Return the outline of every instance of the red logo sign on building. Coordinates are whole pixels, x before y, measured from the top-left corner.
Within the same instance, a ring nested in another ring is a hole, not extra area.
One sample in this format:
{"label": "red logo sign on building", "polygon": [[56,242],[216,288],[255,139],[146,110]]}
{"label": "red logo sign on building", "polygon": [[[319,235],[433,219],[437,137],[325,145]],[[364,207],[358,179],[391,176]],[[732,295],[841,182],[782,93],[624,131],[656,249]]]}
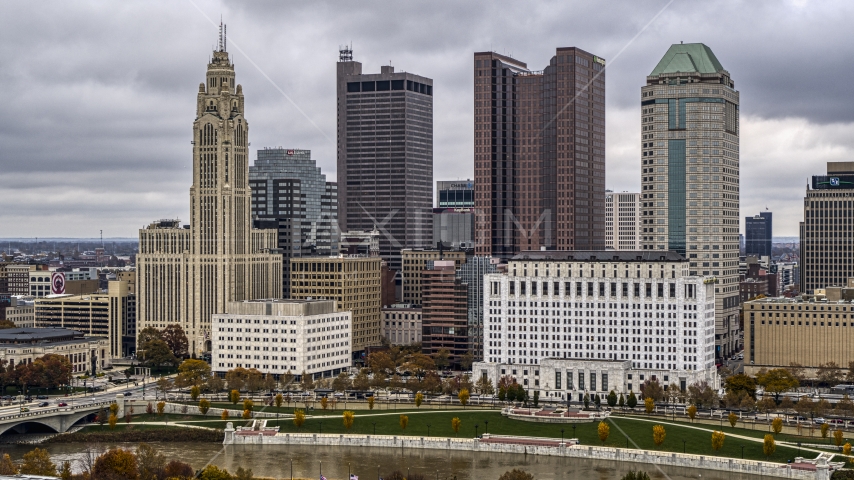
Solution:
{"label": "red logo sign on building", "polygon": [[65,274],[61,272],[53,272],[51,275],[51,294],[65,294]]}

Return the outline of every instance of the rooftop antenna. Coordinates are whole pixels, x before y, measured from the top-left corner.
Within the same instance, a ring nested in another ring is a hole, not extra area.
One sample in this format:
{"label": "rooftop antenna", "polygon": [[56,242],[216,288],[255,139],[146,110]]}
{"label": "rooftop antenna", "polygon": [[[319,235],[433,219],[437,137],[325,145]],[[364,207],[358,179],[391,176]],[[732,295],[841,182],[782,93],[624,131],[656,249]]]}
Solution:
{"label": "rooftop antenna", "polygon": [[339,62],[348,62],[353,60],[353,54],[352,45],[345,45],[343,46],[339,46]]}
{"label": "rooftop antenna", "polygon": [[101,228],[100,233],[100,238],[101,246],[102,250],[104,248],[103,235],[103,231]]}

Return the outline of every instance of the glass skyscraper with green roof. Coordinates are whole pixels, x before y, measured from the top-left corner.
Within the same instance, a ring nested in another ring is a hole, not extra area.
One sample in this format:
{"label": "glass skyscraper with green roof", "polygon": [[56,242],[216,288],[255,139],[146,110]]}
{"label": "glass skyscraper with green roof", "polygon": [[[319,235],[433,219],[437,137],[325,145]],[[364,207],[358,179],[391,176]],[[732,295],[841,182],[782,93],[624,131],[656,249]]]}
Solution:
{"label": "glass skyscraper with green roof", "polygon": [[644,250],[674,251],[689,259],[691,275],[707,276],[715,282],[715,319],[697,319],[697,329],[715,329],[715,356],[723,359],[737,351],[739,339],[739,292],[738,273],[739,249],[739,94],[729,73],[706,44],[673,44],[647,78],[641,90],[642,160],[641,226],[642,244]]}

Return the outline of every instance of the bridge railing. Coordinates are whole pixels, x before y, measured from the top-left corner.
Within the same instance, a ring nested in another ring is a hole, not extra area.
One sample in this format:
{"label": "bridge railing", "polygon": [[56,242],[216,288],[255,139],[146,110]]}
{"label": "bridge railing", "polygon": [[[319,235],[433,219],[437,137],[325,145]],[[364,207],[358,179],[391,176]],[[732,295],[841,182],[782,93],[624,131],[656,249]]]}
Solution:
{"label": "bridge railing", "polygon": [[98,407],[108,406],[115,402],[111,401],[104,401],[100,402],[95,402],[87,404],[62,407],[42,408],[37,411],[23,412],[11,414],[0,415],[0,422],[11,420],[15,420],[23,418],[28,418],[44,416],[47,414],[52,414],[64,412],[84,410],[92,409]]}

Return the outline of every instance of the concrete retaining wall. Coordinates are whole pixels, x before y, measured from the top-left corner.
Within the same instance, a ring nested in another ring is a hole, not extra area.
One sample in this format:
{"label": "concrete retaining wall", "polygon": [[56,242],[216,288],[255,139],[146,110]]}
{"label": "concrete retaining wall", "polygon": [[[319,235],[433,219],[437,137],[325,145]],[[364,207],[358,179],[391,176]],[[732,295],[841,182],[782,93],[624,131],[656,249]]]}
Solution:
{"label": "concrete retaining wall", "polygon": [[[163,413],[176,414],[184,414],[183,409],[186,407],[187,414],[194,415],[201,415],[197,405],[187,405],[171,403],[166,403]],[[149,402],[147,401],[133,400],[126,403],[133,406],[135,415],[145,413],[148,403],[152,403],[152,407],[156,411],[156,406],[158,402],[154,401]],[[256,406],[253,412],[253,418],[277,418],[276,413],[258,411],[263,406]],[[221,417],[223,409],[219,408],[210,408],[204,418],[216,419]],[[242,409],[238,407],[234,409],[227,409],[229,414],[229,418],[241,418],[243,413]],[[290,414],[279,414],[278,419],[289,419],[294,416]]]}
{"label": "concrete retaining wall", "polygon": [[665,465],[669,466],[724,471],[805,480],[830,480],[829,471],[827,465],[818,465],[816,472],[793,469],[788,465],[765,462],[684,454],[655,452],[651,451],[577,445],[546,446],[492,443],[484,443],[477,439],[465,439],[441,437],[404,437],[375,435],[309,434],[280,434],[273,436],[249,435],[237,435],[230,423],[225,430],[224,444],[250,445],[259,444],[344,446],[398,448],[416,448],[477,451],[496,453],[508,453],[555,456]]}

